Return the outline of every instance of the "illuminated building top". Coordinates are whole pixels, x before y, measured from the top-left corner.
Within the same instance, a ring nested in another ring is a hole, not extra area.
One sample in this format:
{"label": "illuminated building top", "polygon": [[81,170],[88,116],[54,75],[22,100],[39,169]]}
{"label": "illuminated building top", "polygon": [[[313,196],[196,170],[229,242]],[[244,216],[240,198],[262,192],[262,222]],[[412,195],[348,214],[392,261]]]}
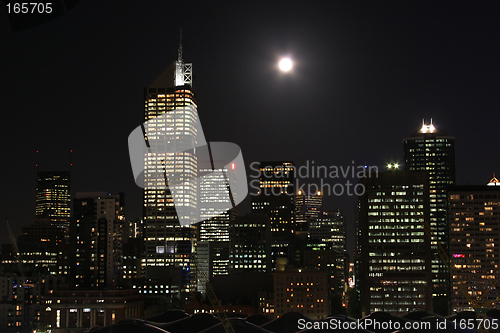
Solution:
{"label": "illuminated building top", "polygon": [[422,125],[422,127],[420,131],[422,133],[433,133],[437,130],[436,129],[432,123],[432,119],[431,117],[431,121],[429,125],[427,125],[425,124],[425,120],[423,120]]}
{"label": "illuminated building top", "polygon": [[174,62],[147,87],[150,88],[157,88],[174,87],[178,87],[187,85],[192,87],[192,63],[184,63],[182,56],[182,39],[178,49],[178,59]]}
{"label": "illuminated building top", "polygon": [[[422,120],[422,124],[419,130],[416,131],[412,133],[411,137],[407,138],[406,138],[402,141],[404,141],[417,138],[421,138],[425,136],[433,135],[443,137],[448,137],[447,133],[443,131],[438,129],[433,123],[433,121],[431,117],[430,122],[431,123],[426,123],[425,119]],[[454,139],[454,138],[450,136],[450,138]]]}
{"label": "illuminated building top", "polygon": [[490,186],[500,186],[500,181],[496,178],[495,173],[493,173],[493,177],[489,182],[487,185]]}

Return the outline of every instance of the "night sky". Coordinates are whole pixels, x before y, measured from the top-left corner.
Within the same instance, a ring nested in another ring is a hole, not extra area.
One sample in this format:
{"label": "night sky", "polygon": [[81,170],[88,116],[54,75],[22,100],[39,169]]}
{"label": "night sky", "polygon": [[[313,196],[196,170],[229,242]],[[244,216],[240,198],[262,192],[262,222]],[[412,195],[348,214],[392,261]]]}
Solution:
{"label": "night sky", "polygon": [[[498,108],[500,67],[500,6],[489,2],[469,1],[438,2],[404,1],[247,2],[129,1],[80,1],[75,8],[57,19],[33,28],[12,33],[4,5],[0,10],[0,53],[1,167],[0,216],[3,230],[3,218],[8,217],[16,232],[33,222],[34,214],[37,149],[40,170],[64,170],[69,168],[71,148],[73,152],[73,191],[95,191],[126,192],[127,220],[141,217],[142,190],[135,185],[128,155],[128,134],[143,122],[143,91],[177,56],[180,28],[183,32],[184,61],[193,63],[194,81],[193,85],[200,117],[207,141],[227,141],[240,145],[247,165],[254,161],[291,160],[298,166],[314,160],[315,165],[333,166],[372,165],[382,166],[389,162],[403,162],[402,139],[420,128],[423,118],[433,118],[434,126],[456,137],[457,184],[485,184],[500,167],[497,112]],[[349,251],[353,247],[355,197],[342,196],[326,198],[326,208],[341,207],[346,212],[349,234]],[[281,73],[277,67],[279,57],[289,55],[296,63],[292,73]],[[8,242],[7,234],[3,233],[0,242]],[[250,211],[247,201],[241,211]]]}

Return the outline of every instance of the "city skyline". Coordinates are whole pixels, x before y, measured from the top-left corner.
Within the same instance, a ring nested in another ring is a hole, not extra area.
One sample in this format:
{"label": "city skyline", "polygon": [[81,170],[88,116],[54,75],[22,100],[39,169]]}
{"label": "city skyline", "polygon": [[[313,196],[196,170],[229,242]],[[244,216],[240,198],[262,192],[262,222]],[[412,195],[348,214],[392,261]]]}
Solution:
{"label": "city skyline", "polygon": [[[0,209],[7,218],[0,259],[0,322],[14,331],[86,329],[94,325],[131,324],[122,320],[139,318],[161,323],[153,318],[176,308],[189,314],[217,312],[218,322],[230,333],[229,313],[262,314],[279,320],[288,315],[320,320],[340,314],[363,320],[396,318],[421,309],[441,317],[472,309],[477,314],[499,311],[495,280],[498,276],[499,219],[500,193],[495,172],[500,160],[496,154],[495,89],[500,49],[495,42],[496,20],[487,6],[380,3],[365,2],[360,6],[336,2],[316,8],[270,6],[268,11],[194,3],[171,6],[149,3],[103,6],[97,14],[92,4],[74,3],[63,15],[42,25],[8,33],[0,30],[7,52],[0,53],[0,60],[10,61],[0,93],[6,122],[3,170],[6,174]],[[33,149],[33,187],[27,167]],[[16,113],[22,122],[8,118]],[[53,34],[44,41],[43,32]],[[21,46],[29,39],[33,46]]]}
{"label": "city skyline", "polygon": [[[19,156],[12,166],[4,163],[2,171],[7,174],[0,212],[10,220],[16,233],[34,221],[35,153],[38,149],[39,170],[67,170],[73,162],[73,191],[96,191],[125,192],[128,199],[127,220],[141,217],[141,190],[135,186],[129,165],[126,141],[128,133],[143,121],[137,112],[142,106],[141,90],[177,56],[178,30],[183,27],[185,58],[195,64],[195,93],[198,97],[200,117],[208,140],[236,142],[245,152],[245,161],[290,160],[301,166],[308,160],[324,165],[350,165],[354,159],[355,163],[381,166],[390,161],[403,162],[402,139],[418,128],[422,118],[433,118],[436,126],[457,138],[457,184],[485,184],[499,165],[499,158],[490,152],[494,147],[496,127],[493,116],[497,49],[488,39],[497,36],[491,8],[471,5],[456,6],[451,10],[445,5],[436,6],[398,5],[392,2],[378,6],[367,3],[362,6],[330,4],[318,20],[313,20],[315,12],[312,8],[300,13],[293,5],[276,16],[249,10],[248,17],[274,18],[266,26],[244,25],[235,8],[208,12],[220,19],[213,25],[205,16],[206,6],[200,3],[190,9],[191,16],[174,13],[164,5],[148,3],[133,8],[122,3],[120,15],[113,16],[111,5],[103,5],[96,14],[90,4],[79,4],[65,16],[44,25],[13,34],[5,22],[0,36],[7,51],[1,55],[3,62],[11,65],[5,71],[0,98],[5,108],[13,112],[6,113],[5,124],[14,124],[22,111],[37,110],[24,124],[28,134],[22,137],[8,128],[1,134],[6,143],[16,138],[16,144],[2,146],[3,156]],[[354,201],[350,198],[324,197],[327,208],[343,207],[352,234]],[[277,58],[288,53],[296,64],[293,74],[285,75],[276,69]],[[125,23],[136,19],[136,11],[146,17],[135,31]],[[150,34],[148,24],[159,31],[158,35]],[[270,5],[269,13],[276,13],[278,8]],[[98,24],[87,24],[91,16]],[[221,126],[220,119],[233,126]]]}

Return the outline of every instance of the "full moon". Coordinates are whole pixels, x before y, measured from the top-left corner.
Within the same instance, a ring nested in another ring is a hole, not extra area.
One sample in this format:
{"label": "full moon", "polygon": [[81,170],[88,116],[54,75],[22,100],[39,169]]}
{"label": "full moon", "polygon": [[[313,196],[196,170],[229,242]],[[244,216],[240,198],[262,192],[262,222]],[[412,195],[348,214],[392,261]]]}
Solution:
{"label": "full moon", "polygon": [[291,60],[292,59],[286,58],[282,58],[279,63],[279,67],[281,71],[287,72],[292,68],[293,64]]}

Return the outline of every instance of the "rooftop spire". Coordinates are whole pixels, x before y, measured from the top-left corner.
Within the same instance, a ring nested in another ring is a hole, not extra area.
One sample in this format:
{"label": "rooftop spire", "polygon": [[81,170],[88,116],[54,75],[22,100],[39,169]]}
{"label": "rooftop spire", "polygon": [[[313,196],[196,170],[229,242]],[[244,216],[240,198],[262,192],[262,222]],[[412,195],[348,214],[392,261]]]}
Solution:
{"label": "rooftop spire", "polygon": [[178,51],[178,61],[181,62],[182,62],[182,29],[180,29],[180,41]]}

